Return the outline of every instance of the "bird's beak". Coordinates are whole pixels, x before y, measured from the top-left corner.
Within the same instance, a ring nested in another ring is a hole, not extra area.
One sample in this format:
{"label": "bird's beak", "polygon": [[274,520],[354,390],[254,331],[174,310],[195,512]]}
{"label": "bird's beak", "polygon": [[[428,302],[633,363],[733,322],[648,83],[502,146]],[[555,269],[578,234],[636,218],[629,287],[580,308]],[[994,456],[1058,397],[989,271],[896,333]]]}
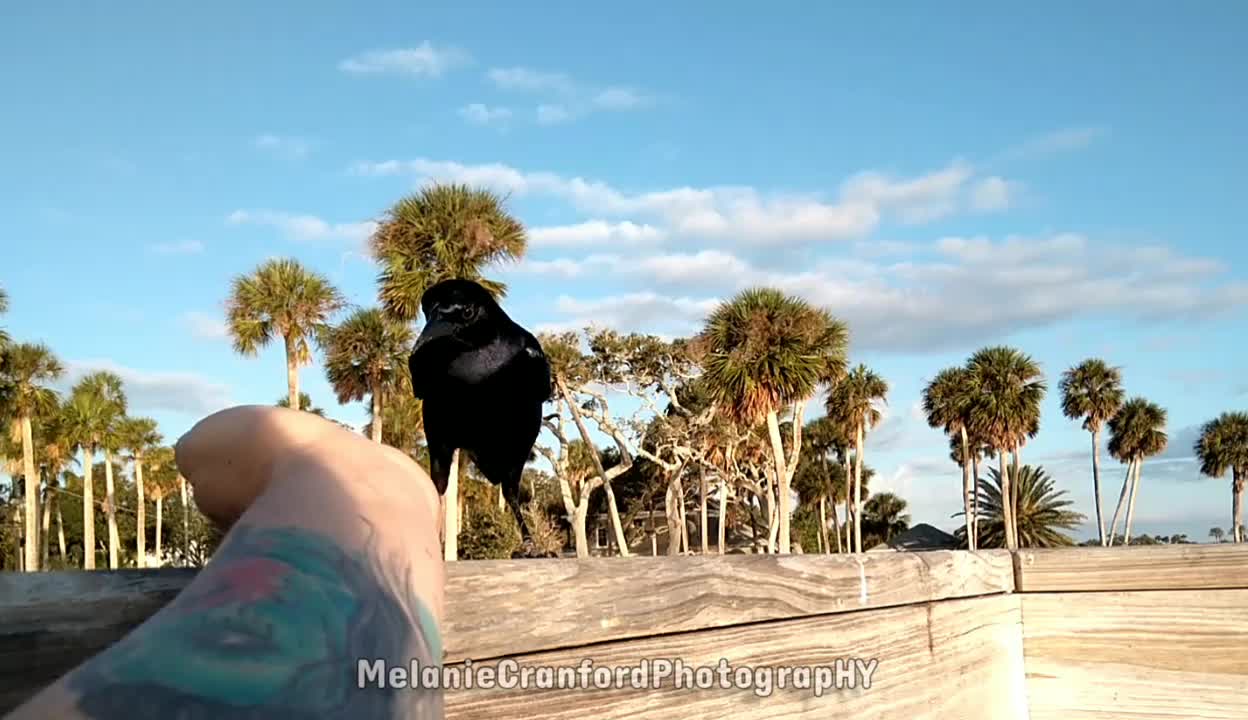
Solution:
{"label": "bird's beak", "polygon": [[434,340],[451,336],[454,332],[455,328],[454,324],[446,321],[435,315],[424,328],[420,335],[417,339],[412,349],[412,353],[414,354]]}

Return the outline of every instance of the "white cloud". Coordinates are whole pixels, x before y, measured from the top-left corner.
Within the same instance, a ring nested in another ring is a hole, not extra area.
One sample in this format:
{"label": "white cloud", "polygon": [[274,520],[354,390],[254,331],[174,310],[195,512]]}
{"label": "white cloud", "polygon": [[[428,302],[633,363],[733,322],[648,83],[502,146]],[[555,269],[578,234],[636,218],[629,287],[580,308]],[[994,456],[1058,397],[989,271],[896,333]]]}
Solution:
{"label": "white cloud", "polygon": [[1042,155],[1079,150],[1087,147],[1108,135],[1108,128],[1097,126],[1087,126],[1062,129],[1032,138],[1007,151],[1004,155],[1012,159],[1016,159],[1027,156]]}
{"label": "white cloud", "polygon": [[155,253],[163,255],[174,255],[197,254],[202,253],[206,247],[202,242],[195,240],[183,240],[165,243],[158,243],[150,246],[150,250]]}
{"label": "white cloud", "polygon": [[256,137],[253,141],[253,145],[258,149],[295,158],[305,157],[311,150],[311,142],[305,139],[297,137],[272,134],[263,134]]}
{"label": "white cloud", "polygon": [[356,74],[379,74],[390,73],[417,76],[438,77],[453,68],[467,64],[471,59],[468,53],[460,49],[452,47],[436,47],[426,40],[418,46],[411,48],[368,51],[344,60],[338,65],[341,71]]}
{"label": "white cloud", "polygon": [[973,210],[984,212],[992,212],[1006,209],[1010,206],[1012,198],[1016,191],[1014,185],[999,177],[993,176],[979,181],[971,192],[970,205]]}
{"label": "white cloud", "polygon": [[691,323],[701,322],[719,301],[713,298],[668,297],[649,291],[597,298],[592,300],[581,300],[564,295],[555,300],[556,311],[570,317],[565,320],[540,326],[543,331],[578,328],[592,325],[601,327],[626,328],[648,327],[650,332],[661,332],[668,327],[682,327]]}
{"label": "white cloud", "polygon": [[462,107],[459,111],[460,116],[471,123],[482,126],[504,124],[512,117],[512,111],[505,107],[491,107],[481,103],[473,103]]}
{"label": "white cloud", "polygon": [[561,124],[573,120],[573,113],[566,106],[559,104],[541,104],[536,109],[536,121],[541,125],[552,125]]}
{"label": "white cloud", "polygon": [[222,340],[228,338],[228,326],[221,317],[202,312],[192,311],[183,314],[181,320],[193,336],[198,339],[211,340]]}
{"label": "white cloud", "polygon": [[612,223],[604,220],[592,220],[573,225],[538,227],[528,230],[530,242],[533,247],[580,247],[607,244],[619,244],[638,245],[658,242],[665,237],[665,233],[654,226],[629,222]]}
{"label": "white cloud", "polygon": [[107,371],[115,373],[122,379],[131,414],[167,411],[202,416],[227,408],[234,404],[230,390],[226,385],[211,381],[197,374],[185,372],[167,372],[142,370],[126,367],[105,358],[66,362],[66,373],[61,382],[64,389],[68,389],[85,375],[97,371]]}
{"label": "white cloud", "polygon": [[637,91],[630,88],[620,87],[610,87],[599,92],[594,96],[593,104],[600,108],[608,110],[630,110],[643,107],[650,103],[649,98]]}
{"label": "white cloud", "polygon": [[[964,349],[1024,330],[1044,327],[1072,319],[1109,316],[1149,324],[1203,320],[1248,305],[1248,284],[1210,284],[1208,276],[1171,275],[1170,265],[1204,266],[1200,258],[1185,258],[1165,249],[1092,245],[1082,235],[1065,234],[1039,238],[944,238],[933,246],[937,256],[925,262],[875,263],[851,260],[817,262],[796,271],[763,269],[722,251],[635,257],[598,254],[582,260],[562,259],[520,266],[526,271],[576,277],[598,272],[643,279],[646,283],[705,288],[706,299],[680,298],[680,307],[713,307],[715,295],[725,297],[753,284],[776,287],[828,308],[850,323],[852,345],[867,351],[936,352]],[[679,301],[659,294],[626,295],[629,311],[616,307],[599,308],[567,298],[556,304],[556,312],[590,320],[601,309],[601,322],[622,322],[621,330],[650,331],[647,323],[661,321],[675,333],[695,333],[701,317],[673,311]],[[1154,261],[1163,254],[1169,260],[1159,265]]]}
{"label": "white cloud", "polygon": [[542,71],[523,67],[509,67],[507,68],[490,68],[486,74],[488,79],[501,89],[511,91],[567,93],[575,92],[576,85],[569,76],[563,73]]}
{"label": "white cloud", "polygon": [[336,240],[346,240],[362,242],[374,232],[377,226],[376,221],[369,221],[349,223],[331,223],[316,216],[293,214],[268,210],[236,210],[227,217],[227,223],[232,225],[253,224],[274,227],[290,238],[303,241]]}

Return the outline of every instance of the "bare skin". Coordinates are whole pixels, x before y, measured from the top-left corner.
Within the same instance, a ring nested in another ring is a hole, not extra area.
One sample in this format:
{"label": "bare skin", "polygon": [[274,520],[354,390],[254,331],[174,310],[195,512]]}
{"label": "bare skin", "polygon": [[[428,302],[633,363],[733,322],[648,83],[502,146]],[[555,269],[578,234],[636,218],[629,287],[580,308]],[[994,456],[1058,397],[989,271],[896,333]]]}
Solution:
{"label": "bare skin", "polygon": [[443,571],[438,538],[438,496],[426,473],[406,455],[308,413],[266,406],[242,406],[217,413],[199,422],[176,446],[178,467],[193,487],[197,506],[228,533],[212,560],[172,602],[121,641],[64,676],[11,714],[9,719],[82,718],[443,718],[443,701],[440,690],[359,687],[359,663],[381,660],[386,666],[441,665],[439,626],[443,609]]}

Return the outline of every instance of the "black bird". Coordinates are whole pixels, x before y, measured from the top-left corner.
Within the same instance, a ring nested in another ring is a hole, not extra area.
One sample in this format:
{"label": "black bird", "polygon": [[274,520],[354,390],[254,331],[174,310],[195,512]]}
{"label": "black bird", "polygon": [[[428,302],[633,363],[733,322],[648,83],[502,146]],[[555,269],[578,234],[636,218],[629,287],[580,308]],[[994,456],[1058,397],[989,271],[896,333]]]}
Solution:
{"label": "black bird", "polygon": [[423,416],[433,481],[440,496],[446,492],[453,450],[468,454],[487,481],[502,487],[503,495],[521,531],[524,547],[516,555],[533,555],[532,537],[522,514],[519,499],[521,478],[541,429],[543,404],[553,396],[550,366],[538,340],[526,329],[512,321],[484,287],[470,280],[453,279],[440,282],[427,289],[420,302],[427,323],[415,343],[408,361],[414,395],[423,401]]}

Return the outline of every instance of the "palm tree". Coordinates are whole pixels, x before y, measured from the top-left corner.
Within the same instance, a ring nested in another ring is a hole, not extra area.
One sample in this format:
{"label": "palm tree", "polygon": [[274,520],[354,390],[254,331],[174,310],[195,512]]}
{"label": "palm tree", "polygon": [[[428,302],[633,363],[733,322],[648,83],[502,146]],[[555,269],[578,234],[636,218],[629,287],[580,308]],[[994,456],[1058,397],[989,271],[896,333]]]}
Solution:
{"label": "palm tree", "polygon": [[47,345],[22,343],[5,347],[0,356],[0,402],[17,424],[21,436],[22,454],[22,470],[25,480],[25,539],[24,566],[27,571],[36,571],[40,566],[39,507],[39,477],[36,472],[32,423],[34,418],[52,413],[56,408],[57,394],[45,385],[60,378],[65,370]]}
{"label": "palm tree", "polygon": [[1113,545],[1113,537],[1116,532],[1119,515],[1126,502],[1125,543],[1129,544],[1133,514],[1143,459],[1161,452],[1166,448],[1168,440],[1165,431],[1166,411],[1159,406],[1142,398],[1137,397],[1126,401],[1108,424],[1112,436],[1108,448],[1111,455],[1128,464],[1127,477],[1111,524],[1109,544]]}
{"label": "palm tree", "polygon": [[884,492],[871,497],[863,506],[863,518],[864,534],[869,541],[864,543],[868,548],[880,543],[887,543],[893,538],[909,529],[911,518],[906,512],[908,504],[904,499],[890,492]]}
{"label": "palm tree", "polygon": [[1194,447],[1194,452],[1201,465],[1201,474],[1215,478],[1223,476],[1229,467],[1232,473],[1232,542],[1245,542],[1242,515],[1244,484],[1248,474],[1248,412],[1227,412],[1205,424]]}
{"label": "palm tree", "polygon": [[109,540],[109,567],[116,570],[119,566],[120,539],[116,515],[117,506],[113,470],[113,455],[122,448],[119,432],[127,410],[127,402],[121,378],[113,372],[98,371],[84,377],[80,382],[88,393],[96,396],[102,400],[103,413],[100,419],[99,434],[95,444],[104,451],[105,458],[106,500]]}
{"label": "palm tree", "polygon": [[492,264],[520,259],[527,249],[527,234],[522,224],[505,209],[503,199],[490,191],[456,184],[431,184],[400,200],[389,209],[387,216],[378,226],[370,241],[371,254],[382,267],[379,277],[379,297],[383,310],[394,319],[405,323],[416,320],[420,311],[420,301],[425,289],[444,279],[456,278],[477,281],[498,298],[506,293],[506,284],[482,276],[483,269]]}
{"label": "palm tree", "polygon": [[766,420],[771,443],[779,505],[779,553],[790,553],[790,485],[792,474],[800,455],[800,441],[794,445],[793,456],[786,462],[780,434],[778,412],[792,405],[795,425],[801,428],[803,408],[820,384],[840,376],[844,371],[848,333],[846,326],[825,310],[771,288],[746,289],[727,302],[719,305],[710,315],[695,344],[703,358],[704,379],[715,403],[748,427]]}
{"label": "palm tree", "polygon": [[[1065,490],[1058,490],[1043,468],[1024,465],[1018,471],[1012,483],[1005,481],[1016,495],[1016,521],[1018,547],[1042,548],[1075,546],[1075,540],[1060,530],[1075,530],[1084,520],[1086,516],[1068,509],[1073,505]],[[990,479],[979,478],[982,501],[978,535],[984,548],[1002,548],[1006,541],[1002,474],[997,468],[989,468]],[[959,538],[966,538],[966,526],[955,532]],[[1014,468],[1007,468],[1006,472],[1014,473]]]}
{"label": "palm tree", "polygon": [[[299,398],[298,409],[322,417],[326,417],[324,409],[314,406],[313,402],[307,392],[299,391]],[[275,402],[276,407],[291,408],[289,396],[283,396]]]}
{"label": "palm tree", "polygon": [[842,419],[853,431],[854,444],[853,541],[853,552],[863,552],[862,535],[862,504],[861,487],[865,434],[879,422],[882,415],[877,405],[884,403],[888,390],[887,381],[861,363],[831,388],[826,403],[826,409],[829,416]]}
{"label": "palm tree", "polygon": [[389,401],[383,405],[380,420],[371,416],[363,431],[371,437],[377,432],[373,427],[373,423],[380,422],[383,427],[382,434],[384,443],[398,449],[415,458],[421,455],[421,447],[424,439],[423,424],[423,403],[412,395],[409,380],[405,371],[401,379],[385,391]]}
{"label": "palm tree", "polygon": [[1221,543],[1224,541],[1226,533],[1222,528],[1215,526],[1209,530],[1209,536],[1213,539],[1215,543]]}
{"label": "palm tree", "polygon": [[136,563],[138,568],[145,568],[146,552],[146,506],[143,467],[146,453],[156,447],[162,440],[162,435],[158,432],[156,420],[149,418],[126,418],[119,424],[118,435],[122,449],[129,450],[134,469],[134,475],[136,490]]}
{"label": "palm tree", "polygon": [[1013,550],[1018,548],[1014,506],[1015,491],[1009,487],[1012,475],[1005,472],[1007,451],[1013,454],[1014,476],[1019,474],[1021,447],[1028,438],[1034,438],[1039,430],[1040,406],[1047,388],[1039,365],[1029,356],[1013,348],[996,346],[978,350],[967,362],[976,394],[969,408],[970,431],[987,441],[997,453],[999,465],[998,475],[1004,482],[1004,530],[1007,548]]}
{"label": "palm tree", "polygon": [[177,489],[178,475],[174,452],[171,447],[163,446],[152,449],[146,458],[152,471],[151,480],[151,493],[154,500],[156,509],[155,532],[155,554],[158,566],[164,564],[162,543],[163,523],[163,499],[171,494]]}
{"label": "palm tree", "polygon": [[[479,189],[457,184],[430,184],[392,205],[370,239],[371,254],[381,267],[378,279],[380,304],[385,313],[398,322],[410,323],[419,317],[421,298],[427,288],[445,279],[463,279],[476,281],[498,298],[506,293],[506,284],[482,276],[484,269],[492,264],[517,260],[525,254],[528,240],[524,226],[506,210],[503,199],[487,189]],[[452,484],[446,490],[445,520],[448,531],[444,554],[447,560],[457,560],[455,529],[459,524],[455,515],[458,505],[457,486]],[[460,454],[457,448],[451,458],[450,475],[457,478]]]}
{"label": "palm tree", "polygon": [[236,277],[227,304],[227,320],[235,351],[244,356],[254,356],[277,336],[284,341],[289,404],[297,407],[299,395],[298,367],[311,361],[310,341],[317,338],[331,316],[345,305],[344,297],[324,276],[305,267],[293,259],[272,259],[259,266],[249,275]]}
{"label": "palm tree", "polygon": [[72,452],[81,449],[83,473],[83,527],[84,569],[94,569],[96,551],[94,514],[95,510],[93,475],[94,459],[105,433],[113,411],[108,400],[97,393],[82,380],[72,389],[70,397],[63,409],[66,436]]}
{"label": "palm tree", "polygon": [[1063,373],[1060,383],[1063,414],[1072,421],[1082,418],[1084,429],[1090,432],[1092,437],[1092,463],[1094,487],[1094,499],[1098,529],[1098,538],[1103,546],[1107,542],[1102,510],[1099,459],[1099,441],[1101,429],[1121,408],[1125,395],[1122,385],[1122,374],[1120,368],[1110,366],[1101,359],[1089,359]]}
{"label": "palm tree", "polygon": [[42,567],[49,568],[51,514],[55,514],[57,524],[58,542],[62,567],[65,563],[67,553],[63,519],[60,503],[61,499],[59,481],[62,473],[72,460],[73,443],[67,432],[64,407],[58,402],[54,402],[56,407],[39,419],[35,426],[36,444],[43,458],[42,468],[45,474],[45,503],[43,513]]}
{"label": "palm tree", "polygon": [[968,549],[974,552],[977,548],[974,495],[974,483],[972,479],[972,463],[963,461],[971,455],[971,448],[967,425],[970,420],[970,409],[975,398],[974,377],[966,368],[955,368],[942,369],[925,388],[922,397],[923,411],[930,427],[941,429],[950,437],[952,447],[956,447],[954,460],[962,470],[962,494],[965,513],[971,530],[968,540]]}
{"label": "palm tree", "polygon": [[[413,338],[409,325],[390,320],[379,308],[358,309],[340,325],[326,329],[322,344],[326,349],[326,365],[327,379],[335,391],[340,404],[363,399],[367,394],[370,398],[371,417],[381,417],[383,412],[383,397],[386,388],[394,384],[398,375],[407,373],[406,360]],[[375,442],[382,443],[383,423],[370,423],[371,435]]]}

